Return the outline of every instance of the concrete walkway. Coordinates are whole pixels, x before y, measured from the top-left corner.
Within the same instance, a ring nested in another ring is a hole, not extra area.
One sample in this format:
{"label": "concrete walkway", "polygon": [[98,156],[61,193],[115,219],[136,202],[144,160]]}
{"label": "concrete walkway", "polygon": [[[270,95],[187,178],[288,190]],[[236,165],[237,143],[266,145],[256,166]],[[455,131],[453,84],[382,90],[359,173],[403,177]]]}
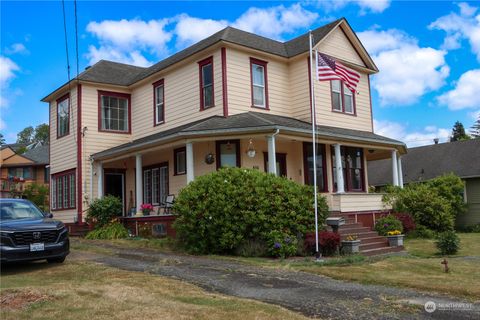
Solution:
{"label": "concrete walkway", "polygon": [[281,306],[313,318],[330,319],[480,319],[480,303],[473,304],[473,310],[457,311],[444,311],[438,310],[428,314],[424,309],[425,302],[432,301],[438,303],[464,303],[468,302],[443,296],[427,294],[413,290],[375,285],[367,285],[335,280],[327,277],[306,273],[252,266],[232,261],[202,257],[166,253],[145,249],[129,249],[102,243],[95,245],[109,251],[104,254],[81,251],[73,251],[69,259],[93,261],[126,270],[147,272],[182,280],[199,286],[207,290],[233,296],[257,300]]}

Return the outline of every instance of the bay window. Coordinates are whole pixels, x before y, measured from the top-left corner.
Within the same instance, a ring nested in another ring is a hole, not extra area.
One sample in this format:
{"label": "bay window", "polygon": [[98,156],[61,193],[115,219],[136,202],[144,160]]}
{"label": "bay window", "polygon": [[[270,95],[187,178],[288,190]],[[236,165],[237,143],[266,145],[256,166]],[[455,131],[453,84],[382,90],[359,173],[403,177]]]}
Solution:
{"label": "bay window", "polygon": [[130,115],[131,111],[130,100],[130,95],[128,94],[113,92],[99,91],[99,131],[122,133],[130,133]]}

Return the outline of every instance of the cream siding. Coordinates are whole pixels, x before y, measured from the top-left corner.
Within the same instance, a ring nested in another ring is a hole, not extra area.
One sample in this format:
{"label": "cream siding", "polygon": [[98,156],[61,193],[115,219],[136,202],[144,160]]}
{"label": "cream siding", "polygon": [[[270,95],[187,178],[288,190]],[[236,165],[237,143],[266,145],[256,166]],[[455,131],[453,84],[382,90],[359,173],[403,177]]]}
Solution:
{"label": "cream siding", "polygon": [[322,41],[318,44],[317,49],[321,52],[340,59],[365,67],[365,64],[352,45],[352,44],[343,31],[340,27],[334,30]]}
{"label": "cream siding", "polygon": [[292,111],[292,117],[307,122],[311,122],[310,91],[310,86],[308,68],[308,56],[305,55],[290,62],[290,81],[289,81]]}
{"label": "cream siding", "polygon": [[[202,55],[198,59],[182,65],[175,69],[164,74],[160,74],[151,81],[133,90],[132,99],[132,103],[134,107],[132,115],[132,126],[134,137],[136,139],[198,120],[215,115],[223,115],[222,74],[222,69],[220,48],[213,53]],[[202,60],[213,54],[214,83],[215,106],[200,112],[200,100],[199,67],[197,62]],[[154,127],[153,87],[152,83],[164,78],[165,110],[165,123]]]}

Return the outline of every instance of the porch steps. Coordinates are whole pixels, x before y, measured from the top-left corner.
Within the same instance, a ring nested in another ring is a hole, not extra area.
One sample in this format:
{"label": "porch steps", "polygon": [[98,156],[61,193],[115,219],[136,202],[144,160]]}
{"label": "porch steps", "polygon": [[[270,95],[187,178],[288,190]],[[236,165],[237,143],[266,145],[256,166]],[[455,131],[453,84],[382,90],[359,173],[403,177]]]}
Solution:
{"label": "porch steps", "polygon": [[355,222],[355,219],[351,217],[347,214],[336,213],[332,215],[338,217],[340,216],[345,218],[345,224],[339,227],[338,232],[340,235],[341,240],[345,240],[349,235],[355,235],[361,241],[359,248],[361,254],[367,256],[371,256],[395,252],[399,252],[404,250],[403,246],[401,247],[390,247],[389,243],[387,238],[379,235],[377,232],[368,227],[364,227],[361,222]]}

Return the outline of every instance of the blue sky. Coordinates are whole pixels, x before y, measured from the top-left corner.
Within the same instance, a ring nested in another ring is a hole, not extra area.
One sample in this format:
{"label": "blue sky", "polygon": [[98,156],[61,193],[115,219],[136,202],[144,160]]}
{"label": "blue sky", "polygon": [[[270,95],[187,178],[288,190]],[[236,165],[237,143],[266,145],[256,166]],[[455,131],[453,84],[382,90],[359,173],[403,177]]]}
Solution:
{"label": "blue sky", "polygon": [[[480,2],[361,0],[357,1],[340,0],[336,1],[264,2],[257,1],[207,2],[153,2],[112,2],[78,1],[79,71],[101,59],[106,59],[145,66],[156,62],[228,25],[280,40],[286,40],[340,17],[346,17],[372,56],[381,71],[372,78],[372,99],[374,111],[375,131],[380,134],[403,140],[410,146],[430,144],[436,136],[445,142],[455,121],[460,120],[468,130],[480,113]],[[67,81],[65,37],[63,27],[62,3],[58,1],[2,1],[0,3],[1,17],[0,52],[0,131],[10,143],[15,141],[17,132],[27,126],[48,123],[48,106],[39,100]],[[67,33],[72,78],[76,73],[73,1],[66,1]]]}

